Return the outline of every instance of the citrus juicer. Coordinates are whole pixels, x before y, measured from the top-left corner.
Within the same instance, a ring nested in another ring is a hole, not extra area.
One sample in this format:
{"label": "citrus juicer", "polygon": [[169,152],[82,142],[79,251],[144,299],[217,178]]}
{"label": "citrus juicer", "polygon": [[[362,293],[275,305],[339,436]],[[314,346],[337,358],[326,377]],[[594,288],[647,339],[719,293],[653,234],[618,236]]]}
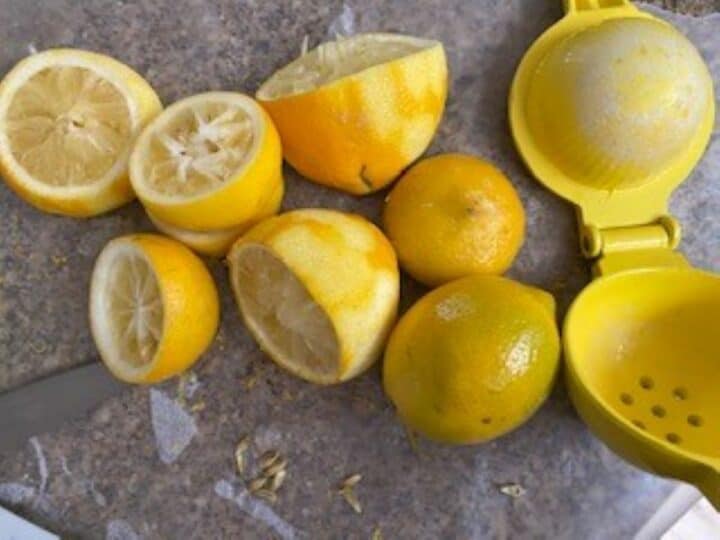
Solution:
{"label": "citrus juicer", "polygon": [[613,451],[646,470],[695,484],[717,509],[720,504],[720,276],[692,268],[675,250],[681,238],[680,224],[667,212],[671,191],[684,180],[701,157],[713,130],[715,106],[711,75],[697,51],[685,37],[667,23],[635,8],[628,0],[564,0],[565,16],[533,43],[516,72],[509,99],[511,132],[525,163],[542,184],[576,205],[582,253],[593,262],[594,281],[574,300],[564,324],[566,376],[571,399],[583,420]]}

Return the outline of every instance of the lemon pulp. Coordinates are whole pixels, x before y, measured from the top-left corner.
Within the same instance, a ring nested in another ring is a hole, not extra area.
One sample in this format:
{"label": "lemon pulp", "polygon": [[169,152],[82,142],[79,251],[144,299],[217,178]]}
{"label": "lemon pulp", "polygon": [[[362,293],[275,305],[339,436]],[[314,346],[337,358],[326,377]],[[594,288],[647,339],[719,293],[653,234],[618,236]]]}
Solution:
{"label": "lemon pulp", "polygon": [[149,146],[149,159],[144,160],[142,165],[146,186],[159,194],[170,196],[191,197],[212,191],[229,181],[249,159],[254,147],[256,129],[250,115],[239,104],[224,100],[209,100],[192,102],[170,117],[167,124],[155,132]]}
{"label": "lemon pulp", "polygon": [[72,66],[57,66],[43,69],[30,77],[14,95],[7,112],[7,134],[10,151],[17,162],[35,179],[51,186],[80,186],[92,184],[106,176],[119,161],[120,157],[128,152],[132,137],[132,119],[125,96],[110,82],[87,68]]}
{"label": "lemon pulp", "polygon": [[94,280],[105,288],[94,297],[105,305],[93,311],[93,316],[105,319],[95,327],[110,330],[102,336],[99,345],[106,359],[113,363],[130,365],[134,368],[141,370],[151,364],[156,353],[162,334],[164,310],[158,282],[150,265],[141,251],[130,244],[123,244],[112,250],[104,253],[105,260],[99,260],[98,265],[100,272]]}
{"label": "lemon pulp", "polygon": [[268,249],[257,245],[250,245],[239,251],[236,257],[237,271],[231,273],[232,283],[242,310],[254,314],[246,321],[254,327],[263,348],[267,349],[275,359],[292,358],[295,364],[300,364],[307,370],[323,378],[336,378],[338,370],[339,344],[331,322],[320,306],[314,301],[305,287],[285,264]]}

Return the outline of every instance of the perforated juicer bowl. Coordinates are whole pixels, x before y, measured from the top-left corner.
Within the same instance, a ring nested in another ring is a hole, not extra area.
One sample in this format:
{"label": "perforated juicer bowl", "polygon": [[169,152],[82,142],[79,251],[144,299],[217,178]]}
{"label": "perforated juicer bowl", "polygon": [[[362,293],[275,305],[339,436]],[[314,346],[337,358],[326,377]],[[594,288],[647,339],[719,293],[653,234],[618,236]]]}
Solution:
{"label": "perforated juicer bowl", "polygon": [[720,278],[688,267],[626,271],[597,280],[583,291],[571,308],[564,325],[564,343],[566,358],[566,377],[574,404],[583,418],[612,449],[633,463],[649,471],[686,480],[698,486],[716,507],[720,506]]}
{"label": "perforated juicer bowl", "polygon": [[669,195],[698,162],[709,140],[714,123],[715,104],[711,77],[702,59],[690,42],[670,25],[636,9],[628,0],[565,0],[566,16],[541,36],[526,53],[514,78],[510,96],[510,123],[515,144],[527,165],[539,181],[577,207],[582,252],[593,261],[595,280],[575,300],[565,320],[563,336],[568,388],[576,409],[595,434],[622,457],[647,470],[693,483],[720,509],[720,276],[692,268],[674,249],[680,241],[680,226],[668,212]]}

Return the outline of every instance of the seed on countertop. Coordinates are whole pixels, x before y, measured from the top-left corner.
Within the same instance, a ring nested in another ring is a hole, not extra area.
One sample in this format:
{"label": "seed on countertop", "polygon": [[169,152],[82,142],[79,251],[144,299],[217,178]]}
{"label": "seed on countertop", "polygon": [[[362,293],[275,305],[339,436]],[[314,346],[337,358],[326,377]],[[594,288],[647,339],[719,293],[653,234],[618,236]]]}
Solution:
{"label": "seed on countertop", "polygon": [[516,483],[509,483],[505,484],[498,485],[500,491],[504,494],[513,498],[517,498],[522,496],[526,493],[526,489],[520,485]]}
{"label": "seed on countertop", "polygon": [[269,477],[275,476],[279,472],[285,469],[287,465],[287,460],[283,458],[279,458],[279,459],[266,468],[263,468],[262,475]]}
{"label": "seed on countertop", "polygon": [[362,513],[362,508],[360,503],[357,497],[353,491],[351,487],[344,487],[340,492],[343,496],[346,501],[352,508],[358,514]]}
{"label": "seed on countertop", "polygon": [[275,450],[268,450],[261,455],[259,462],[261,469],[265,470],[272,466],[280,457],[279,451]]}
{"label": "seed on countertop", "polygon": [[250,439],[248,435],[243,435],[240,439],[237,444],[237,449],[239,450],[243,450],[243,451],[249,448],[250,443]]}
{"label": "seed on countertop", "polygon": [[266,500],[271,503],[275,503],[277,500],[277,496],[275,492],[268,489],[259,489],[254,493],[256,497],[262,498]]}
{"label": "seed on countertop", "polygon": [[373,532],[371,538],[371,540],[383,540],[382,532],[381,531],[380,527],[376,527]]}
{"label": "seed on countertop", "polygon": [[190,412],[199,412],[205,409],[206,408],[206,404],[203,400],[194,404],[190,407]]}
{"label": "seed on countertop", "polygon": [[249,436],[243,436],[238,443],[236,447],[235,453],[235,457],[236,467],[238,471],[241,475],[245,472],[245,453],[249,445]]}
{"label": "seed on countertop", "polygon": [[269,479],[265,477],[258,477],[251,481],[249,485],[249,492],[256,492],[266,487]]}
{"label": "seed on countertop", "polygon": [[342,484],[342,488],[352,487],[356,485],[362,479],[362,475],[355,473],[357,474],[353,474],[345,479]]}
{"label": "seed on countertop", "polygon": [[288,472],[284,469],[278,471],[275,475],[271,477],[270,489],[275,492],[282,486],[285,480],[287,473]]}

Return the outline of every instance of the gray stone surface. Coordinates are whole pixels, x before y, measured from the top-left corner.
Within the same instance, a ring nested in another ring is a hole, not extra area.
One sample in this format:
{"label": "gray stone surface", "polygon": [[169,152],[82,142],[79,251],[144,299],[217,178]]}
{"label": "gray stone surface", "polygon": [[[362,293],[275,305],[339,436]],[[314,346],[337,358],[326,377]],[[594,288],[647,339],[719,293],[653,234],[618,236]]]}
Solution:
{"label": "gray stone surface", "polygon": [[[208,261],[222,294],[222,325],[215,343],[194,371],[197,381],[180,405],[186,412],[173,418],[173,407],[153,412],[149,388],[131,388],[87,418],[33,439],[16,455],[0,455],[0,503],[68,538],[368,538],[377,526],[387,538],[624,538],[632,533],[668,493],[673,484],[628,466],[590,434],[572,410],[561,382],[540,412],[519,430],[485,446],[452,448],[421,441],[415,454],[381,390],[378,368],[345,385],[321,390],[281,372],[258,351],[239,320],[221,263]],[[207,89],[235,89],[252,93],[266,76],[295,56],[305,34],[316,44],[332,28],[399,31],[438,38],[446,43],[453,80],[446,115],[430,153],[459,150],[485,156],[502,167],[520,190],[529,218],[527,241],[510,275],[552,290],[563,310],[588,280],[587,265],[579,256],[572,209],[532,180],[517,157],[507,128],[505,102],[513,71],[526,47],[560,15],[559,1],[330,1],[161,0],[153,2],[47,0],[43,1],[0,0],[0,73],[32,50],[61,45],[83,47],[106,52],[132,65],[147,77],[166,103]],[[86,322],[87,285],[94,257],[108,239],[123,233],[152,229],[136,202],[103,217],[82,221],[44,215],[26,205],[1,185],[0,202],[0,391],[18,386],[40,376],[96,357]],[[720,159],[720,140],[716,131],[705,159],[673,198],[672,211],[685,225],[684,253],[698,266],[720,271],[720,188],[716,180]],[[244,433],[252,434],[251,457],[275,447],[289,458],[289,477],[278,502],[270,507],[248,496],[232,465],[233,446]],[[377,220],[383,195],[359,199],[308,184],[288,167],[285,207],[322,206],[359,211]],[[720,15],[691,18],[657,12],[680,26],[703,51],[717,82],[720,78]],[[365,509],[358,516],[333,492],[337,482],[355,471],[364,475],[356,491]],[[180,452],[160,453],[174,438],[162,439],[173,425],[192,426],[183,437]],[[672,2],[697,15],[718,9],[717,0]],[[516,500],[501,494],[496,484],[518,481],[528,492]],[[424,289],[404,278],[403,302],[406,307]],[[175,399],[179,384],[174,380],[153,390]],[[203,402],[203,411],[191,411],[192,405]]]}

